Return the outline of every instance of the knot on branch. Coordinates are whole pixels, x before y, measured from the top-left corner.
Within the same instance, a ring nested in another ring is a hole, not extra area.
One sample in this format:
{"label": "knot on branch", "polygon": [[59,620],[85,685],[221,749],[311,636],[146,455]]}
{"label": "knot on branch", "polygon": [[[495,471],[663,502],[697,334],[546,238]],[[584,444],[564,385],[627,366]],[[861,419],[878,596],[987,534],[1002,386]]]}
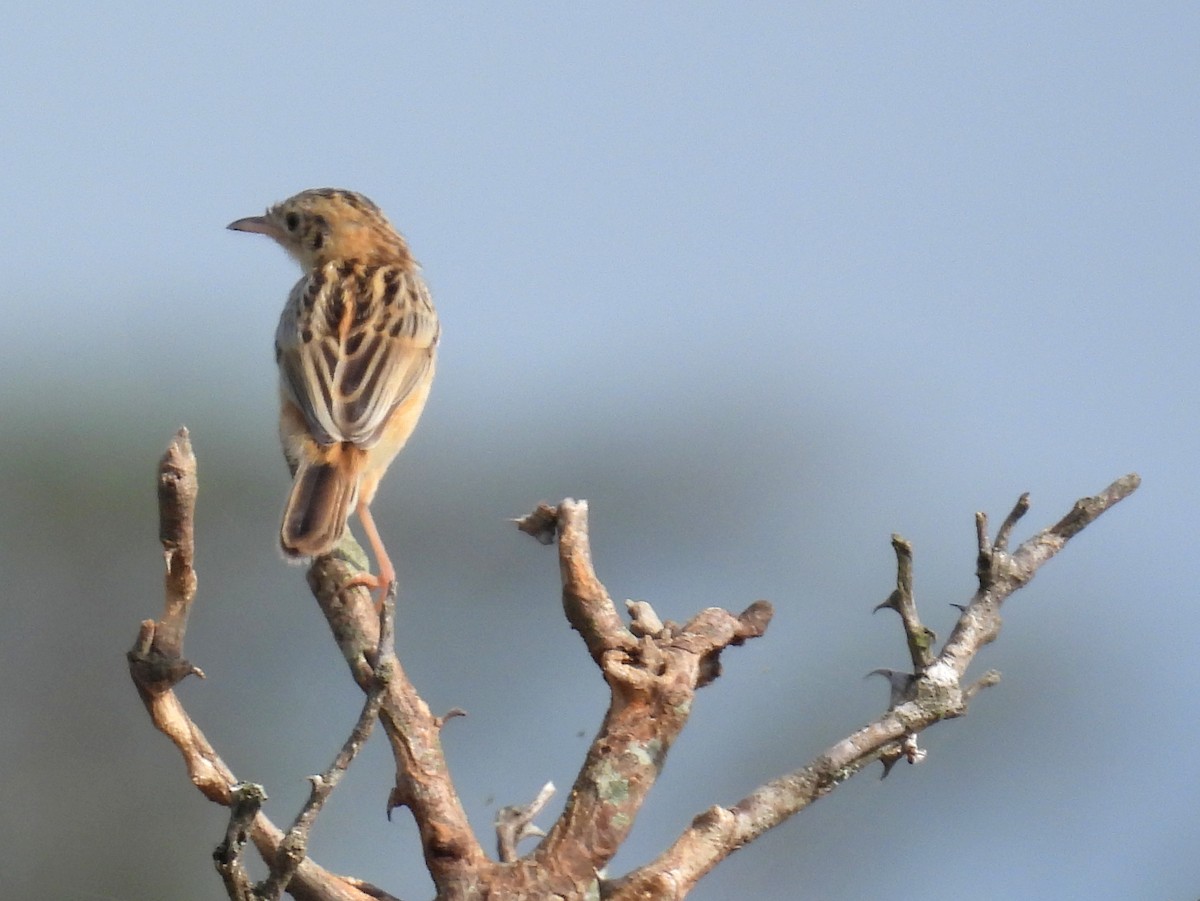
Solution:
{"label": "knot on branch", "polygon": [[238,783],[229,787],[230,813],[224,838],[213,852],[213,860],[231,898],[252,899],[256,897],[258,886],[253,885],[247,872],[242,857],[244,848],[249,839],[252,824],[267,796],[262,786],[252,783]]}
{"label": "knot on branch", "polygon": [[514,521],[520,530],[547,544],[557,536],[563,591],[563,607],[570,624],[580,635],[610,684],[625,695],[658,692],[674,697],[712,682],[720,674],[720,652],[727,647],[764,634],[773,611],[767,601],[757,601],[737,616],[719,608],[707,608],[683,627],[662,620],[647,601],[625,601],[630,620],[627,626],[594,570],[589,539],[587,502],[567,498],[555,506],[542,503],[529,514]]}
{"label": "knot on branch", "polygon": [[913,680],[913,700],[920,706],[926,715],[921,718],[926,725],[930,714],[937,719],[945,719],[959,716],[966,712],[966,704],[963,691],[957,679],[952,682],[947,682],[931,677],[927,673]]}
{"label": "knot on branch", "polygon": [[661,637],[666,629],[673,628],[674,624],[669,627],[662,622],[649,603],[645,601],[626,600],[625,604],[631,620],[630,631],[639,638],[648,637],[656,638]]}
{"label": "knot on branch", "polygon": [[889,683],[888,711],[893,712],[907,728],[920,729],[939,719],[951,718],[965,713],[967,699],[954,673],[948,668],[935,663],[928,671],[920,675],[884,668],[873,670],[867,676],[883,676]]}
{"label": "knot on branch", "polygon": [[706,608],[684,626],[663,625],[647,602],[626,602],[639,623],[654,622],[660,625],[653,634],[644,634],[631,646],[622,646],[605,651],[600,659],[601,668],[610,684],[624,694],[653,693],[659,695],[663,703],[675,705],[688,701],[692,692],[713,682],[721,673],[720,655],[725,648],[764,634],[773,613],[773,607],[766,601],[757,601],[737,616],[721,608]]}
{"label": "knot on branch", "polygon": [[153,649],[144,654],[138,653],[136,649],[131,649],[126,655],[130,670],[131,677],[140,691],[153,695],[160,694],[168,691],[185,678],[192,675],[204,680],[205,674],[201,669],[183,658],[169,657]]}

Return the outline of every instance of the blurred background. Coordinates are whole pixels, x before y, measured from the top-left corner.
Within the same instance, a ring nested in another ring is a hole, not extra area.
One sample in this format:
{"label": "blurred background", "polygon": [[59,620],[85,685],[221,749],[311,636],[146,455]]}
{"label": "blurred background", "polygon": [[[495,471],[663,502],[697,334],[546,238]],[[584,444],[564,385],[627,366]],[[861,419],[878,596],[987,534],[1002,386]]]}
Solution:
{"label": "blurred background", "polygon": [[[893,587],[892,531],[915,543],[918,599],[927,623],[944,636],[974,586],[973,512],[987,510],[996,526],[1022,491],[1033,492],[1022,539],[1129,470],[1143,474],[1144,488],[1080,536],[1005,608],[1006,629],[976,664],[1005,674],[962,718],[925,733],[929,759],[879,782],[877,766],[724,863],[694,892],[695,899],[918,899],[940,885],[959,898],[1195,899],[1200,894],[1197,673],[1197,400],[1200,12],[1194,4],[685,4],[256,5],[42,4],[11,16],[0,40],[4,352],[0,356],[0,764],[0,860],[6,897],[117,901],[222,899],[210,858],[226,816],[190,787],[175,749],[147,721],[124,665],[139,622],[162,609],[154,471],[171,433],[188,425],[199,458],[198,594],[186,651],[209,676],[180,686],[183,702],[240,778],[266,785],[269,816],[286,824],[349,730],[360,702],[299,570],[281,562],[274,541],[287,480],[276,442],[272,332],[296,268],[271,242],[223,226],[309,186],[345,186],[373,197],[408,236],[433,289],[445,329],[439,376],[425,418],[373,506],[402,578],[399,654],[432,708],[469,710],[445,730],[446,750],[471,820],[490,848],[497,807],[528,801],[548,779],[567,791],[606,703],[604,683],[560,613],[555,553],[518,533],[507,519],[568,495],[590,500],[595,564],[615,598],[649,599],[665,618],[770,598],[777,614],[766,637],[725,653],[725,676],[704,691],[612,874],[649,861],[700,811],[796,767],[884,709],[887,686],[862,674],[907,661],[897,617],[870,611]],[[432,895],[408,812],[384,819],[392,769],[377,735],[317,823],[311,852],[320,863],[414,900]]]}

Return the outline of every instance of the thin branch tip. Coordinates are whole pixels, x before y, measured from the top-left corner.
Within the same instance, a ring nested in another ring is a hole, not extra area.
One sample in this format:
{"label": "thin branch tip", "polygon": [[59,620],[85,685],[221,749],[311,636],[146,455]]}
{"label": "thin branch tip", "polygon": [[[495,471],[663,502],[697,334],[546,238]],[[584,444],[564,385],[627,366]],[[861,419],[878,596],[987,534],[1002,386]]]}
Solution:
{"label": "thin branch tip", "polygon": [[1110,489],[1122,491],[1127,495],[1136,490],[1141,485],[1141,478],[1139,474],[1135,472],[1131,472],[1120,478],[1114,482]]}
{"label": "thin branch tip", "polygon": [[994,669],[988,671],[982,676],[964,690],[963,695],[965,701],[969,702],[979,693],[983,690],[998,685],[1001,681],[1001,673]]}
{"label": "thin branch tip", "polygon": [[469,713],[464,709],[459,707],[455,707],[448,710],[440,716],[434,718],[435,727],[440,731],[451,719],[462,717],[467,717]]}
{"label": "thin branch tip", "polygon": [[1071,511],[1047,531],[1066,541],[1093,522],[1110,507],[1129,496],[1140,487],[1141,479],[1137,473],[1130,473],[1114,481],[1099,494],[1077,500]]}
{"label": "thin branch tip", "polygon": [[1029,491],[1021,494],[1014,506],[1005,519],[997,533],[993,546],[993,552],[1007,552],[1010,536],[1015,526],[1019,521],[1029,510],[1031,505]]}
{"label": "thin branch tip", "polygon": [[163,465],[169,461],[173,462],[178,461],[186,465],[189,461],[194,466],[195,458],[190,439],[190,433],[186,427],[181,427],[170,439],[159,465]]}
{"label": "thin branch tip", "polygon": [[914,564],[912,543],[897,533],[893,533],[891,540],[896,559],[896,586],[887,599],[874,607],[872,613],[884,608],[896,611],[900,618],[915,671],[921,671],[931,663],[934,655],[933,648],[936,638],[933,632],[922,624],[918,614],[914,591]]}

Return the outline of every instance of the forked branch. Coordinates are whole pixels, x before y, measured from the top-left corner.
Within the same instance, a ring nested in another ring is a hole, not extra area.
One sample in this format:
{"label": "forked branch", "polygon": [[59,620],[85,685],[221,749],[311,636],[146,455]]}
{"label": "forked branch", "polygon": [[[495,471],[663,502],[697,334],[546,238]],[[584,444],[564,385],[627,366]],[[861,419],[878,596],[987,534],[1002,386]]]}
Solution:
{"label": "forked branch", "polygon": [[531,857],[539,867],[556,869],[569,880],[578,898],[598,890],[597,873],[605,867],[625,839],[666,760],[667,752],[686,724],[696,690],[717,678],[721,651],[764,633],[772,615],[771,604],[758,600],[738,616],[719,608],[706,608],[683,626],[661,622],[647,602],[629,602],[633,624],[627,627],[592,566],[586,502],[567,499],[556,507],[541,506],[517,525],[535,536],[558,535],[564,611],[570,624],[580,635],[611,689],[610,705],[573,786],[563,812]]}
{"label": "forked branch", "polygon": [[241,861],[241,850],[248,838],[276,875],[281,851],[303,839],[294,832],[284,834],[258,809],[265,795],[260,787],[243,784],[234,775],[184,709],[172,687],[188,674],[203,674],[181,657],[189,611],[195,596],[197,582],[194,569],[194,518],[197,493],[196,463],[186,428],[178,431],[159,465],[160,536],[167,564],[163,619],[143,621],[133,648],[127,654],[131,676],[154,726],[176,744],[192,782],[209,800],[232,809],[229,828],[214,857],[231,898],[264,899],[267,891],[285,887],[299,901],[375,901],[392,897],[370,885],[330,873],[308,859],[293,859],[287,864],[291,871],[281,885],[278,877],[268,886],[253,886]]}
{"label": "forked branch", "polygon": [[[393,897],[372,885],[324,870],[307,857],[307,835],[323,803],[379,720],[392,748],[396,773],[386,807],[411,809],[439,901],[602,898],[617,901],[680,899],[719,861],[801,810],[874,761],[882,761],[885,773],[900,760],[916,763],[924,757],[917,735],[939,720],[962,715],[978,692],[1000,678],[993,671],[964,687],[963,675],[979,650],[1000,632],[1000,606],[1077,533],[1139,486],[1136,474],[1119,479],[1098,495],[1080,500],[1065,517],[1009,551],[1010,536],[1030,504],[1024,494],[991,540],[985,515],[976,515],[978,589],[966,605],[940,651],[933,633],[920,622],[915,599],[913,549],[901,536],[892,536],[897,568],[896,588],[880,608],[898,613],[912,664],[912,672],[881,671],[891,688],[887,711],[797,770],[767,782],[734,805],[708,807],[653,861],[621,877],[601,877],[630,830],[690,714],[697,691],[719,676],[722,651],[764,634],[772,616],[771,604],[758,600],[738,615],[710,606],[682,625],[662,620],[647,601],[627,601],[620,611],[593,569],[586,501],[565,500],[557,506],[542,505],[517,525],[547,545],[557,540],[564,612],[610,688],[610,703],[558,818],[530,854],[517,856],[521,839],[544,835],[534,822],[554,790],[550,784],[528,805],[505,808],[497,820],[499,862],[488,858],[470,827],[441,752],[441,729],[458,710],[435,717],[408,679],[393,649],[394,593],[378,614],[366,587],[346,587],[365,567],[365,557],[349,533],[332,554],[314,560],[307,577],[351,673],[366,696],[356,724],[328,770],[312,779],[311,795],[287,834],[262,815],[263,788],[239,782],[185,712],[173,689],[188,674],[204,675],[181,655],[188,617],[196,592],[194,557],[195,460],[185,431],[179,432],[160,466],[160,522],[167,567],[163,618],[144,622],[129,657],[130,672],[153,723],[176,744],[196,788],[231,811],[228,828],[214,858],[231,900],[276,899],[284,890],[303,901],[387,901]],[[255,885],[246,874],[242,850],[251,841],[268,865],[269,878]]]}
{"label": "forked branch", "polygon": [[[1063,519],[1026,540],[1011,555],[1006,548],[1012,529],[1029,506],[1028,495],[1023,495],[993,541],[986,541],[986,517],[979,513],[981,586],[961,614],[942,650],[923,667],[920,654],[914,653],[914,674],[891,674],[893,691],[888,711],[809,762],[806,766],[766,783],[731,807],[713,806],[696,817],[689,828],[656,860],[624,877],[603,883],[602,897],[616,901],[683,898],[699,879],[722,859],[811,804],[875,760],[884,760],[885,767],[903,757],[915,762],[924,756],[916,744],[916,735],[939,720],[962,715],[979,689],[996,684],[999,675],[991,671],[971,686],[961,687],[962,676],[978,651],[999,634],[1001,604],[1072,538],[1114,504],[1136,491],[1141,479],[1133,473],[1112,483],[1098,495],[1080,500]],[[910,650],[921,628],[911,604],[911,546],[897,535],[893,540],[898,562],[898,589],[886,605],[900,612]]]}

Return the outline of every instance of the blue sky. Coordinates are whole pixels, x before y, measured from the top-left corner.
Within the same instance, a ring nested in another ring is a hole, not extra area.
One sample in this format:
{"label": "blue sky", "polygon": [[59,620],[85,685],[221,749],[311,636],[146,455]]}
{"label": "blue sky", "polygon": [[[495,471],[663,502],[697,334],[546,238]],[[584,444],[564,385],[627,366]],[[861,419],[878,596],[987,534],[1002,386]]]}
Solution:
{"label": "blue sky", "polygon": [[[885,692],[860,674],[904,662],[899,627],[870,608],[890,590],[892,531],[914,540],[921,608],[939,632],[971,589],[974,510],[1001,518],[1022,490],[1034,494],[1025,535],[1130,469],[1143,473],[1143,490],[1082,535],[1007,607],[1005,632],[980,662],[1006,675],[963,719],[929,732],[930,759],[879,784],[866,774],[718,870],[694,898],[921,898],[931,885],[955,885],[956,898],[1185,898],[1200,892],[1194,771],[1197,615],[1197,402],[1200,14],[1193,4],[881,4],[329,5],[209,3],[189,8],[117,2],[94,12],[54,2],[26,10],[0,34],[6,349],[0,360],[2,571],[36,607],[10,606],[3,634],[41,636],[8,648],[5,757],[28,773],[28,800],[53,798],[32,826],[0,813],[0,831],[24,862],[14,885],[63,898],[213,898],[220,890],[206,863],[221,820],[188,786],[171,749],[149,731],[119,670],[124,648],[157,601],[152,500],[132,494],[179,423],[192,427],[209,502],[191,652],[212,678],[185,695],[242,774],[267,782],[279,821],[329,754],[351,695],[295,571],[270,546],[286,483],[275,444],[271,334],[295,269],[280,251],[223,226],[304,188],[334,184],[372,196],[407,235],[433,289],[445,331],[439,375],[425,419],[375,506],[412,597],[401,653],[435,706],[469,708],[447,748],[478,830],[498,806],[531,797],[547,778],[567,786],[602,708],[602,689],[580,645],[557,618],[553,560],[509,532],[503,519],[568,494],[592,501],[597,564],[614,595],[649,599],[668,617],[770,597],[779,612],[765,639],[726,655],[726,675],[705,693],[615,870],[649,859],[697,812],[795,766],[878,712]],[[387,764],[376,747],[316,834],[317,859],[411,897],[426,896],[410,826],[380,823]],[[77,667],[37,692],[16,691],[65,635]],[[99,834],[83,867],[55,868],[35,849]],[[82,715],[98,748],[77,760]],[[68,545],[74,569],[48,565]],[[134,841],[108,840],[115,819]]]}

